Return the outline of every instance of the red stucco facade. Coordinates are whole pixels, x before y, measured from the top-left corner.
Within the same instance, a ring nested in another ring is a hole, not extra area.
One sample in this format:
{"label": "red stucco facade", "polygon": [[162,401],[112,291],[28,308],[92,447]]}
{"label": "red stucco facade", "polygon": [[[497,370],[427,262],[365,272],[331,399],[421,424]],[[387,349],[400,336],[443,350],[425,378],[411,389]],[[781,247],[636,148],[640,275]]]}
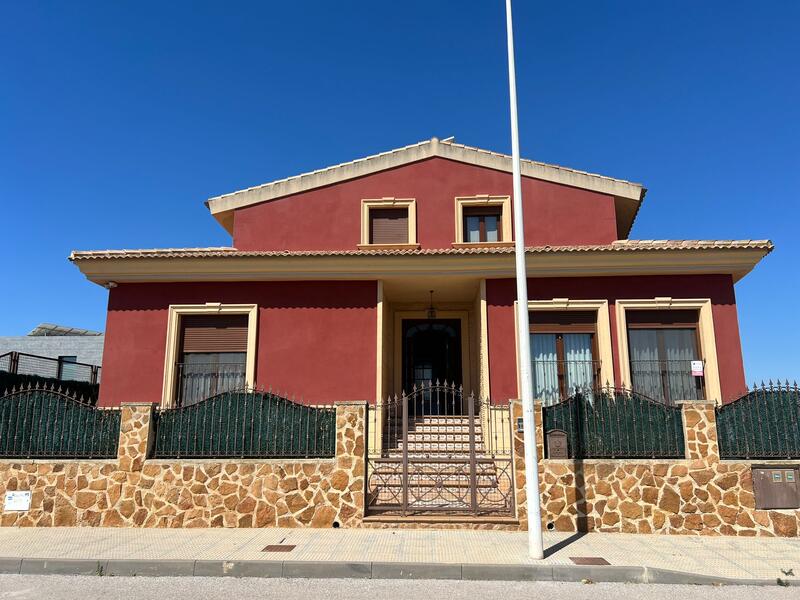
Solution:
{"label": "red stucco facade", "polygon": [[[745,382],[735,296],[732,278],[728,275],[689,275],[685,276],[655,276],[528,279],[529,300],[547,300],[558,298],[608,300],[613,354],[615,380],[620,381],[619,344],[617,332],[616,300],[663,297],[688,298],[711,298],[722,397],[724,401],[735,399],[744,392]],[[515,370],[516,366],[514,304],[516,292],[514,279],[487,280],[486,284],[490,385],[492,398],[498,402],[519,397]]]}
{"label": "red stucco facade", "polygon": [[[438,158],[431,158],[387,171],[236,210],[234,221],[233,244],[239,250],[354,250],[361,241],[361,200],[387,197],[416,199],[417,207],[417,239],[422,248],[450,248],[455,239],[454,203],[456,197],[481,195],[512,195],[512,174]],[[537,216],[526,221],[525,232],[526,244],[531,246],[589,244],[606,244],[618,239],[614,200],[612,196],[529,178],[523,178],[524,213]]]}
{"label": "red stucco facade", "polygon": [[[383,332],[379,338],[379,291],[384,257],[370,253],[371,269],[365,281],[325,281],[326,257],[308,257],[323,280],[311,281],[279,280],[296,276],[285,271],[256,273],[258,281],[230,281],[229,273],[216,273],[217,281],[179,282],[163,277],[155,283],[120,283],[110,291],[100,404],[106,406],[135,401],[158,402],[162,399],[169,305],[174,304],[258,304],[256,382],[317,403],[341,400],[371,400],[391,390],[389,369],[397,372],[399,361],[392,353],[394,341],[385,332],[393,327],[395,312],[427,306],[429,288],[449,274],[438,272],[419,285],[413,275],[393,273],[392,290],[403,298],[383,297]],[[512,175],[506,172],[435,156],[299,193],[233,209],[233,247],[243,251],[350,251],[356,255],[361,241],[362,199],[415,199],[417,241],[422,249],[451,249],[456,239],[456,197],[512,195]],[[734,399],[745,387],[733,279],[730,274],[559,277],[560,269],[550,278],[529,280],[529,298],[545,300],[556,298],[608,300],[615,377],[620,383],[619,348],[616,327],[616,299],[711,298],[722,400]],[[627,233],[618,231],[619,197],[528,177],[523,179],[526,246],[608,245]],[[514,284],[511,279],[486,279],[489,381],[491,400],[501,402],[518,395],[515,371]],[[476,267],[454,287],[463,297],[449,299],[470,314],[470,323],[476,323],[480,284],[485,275]],[[472,376],[480,370],[475,332],[469,350]],[[376,373],[380,346],[383,373]],[[342,271],[331,271],[329,277],[346,278]],[[650,272],[645,261],[636,272]],[[572,272],[567,264],[562,273]]]}
{"label": "red stucco facade", "polygon": [[99,404],[103,406],[118,405],[123,402],[161,402],[166,346],[169,304],[203,304],[207,302],[258,304],[258,328],[256,382],[312,402],[330,402],[340,399],[366,400],[374,398],[376,374],[376,319],[377,285],[374,281],[323,282],[163,283],[124,284],[110,291],[103,363],[103,376]]}

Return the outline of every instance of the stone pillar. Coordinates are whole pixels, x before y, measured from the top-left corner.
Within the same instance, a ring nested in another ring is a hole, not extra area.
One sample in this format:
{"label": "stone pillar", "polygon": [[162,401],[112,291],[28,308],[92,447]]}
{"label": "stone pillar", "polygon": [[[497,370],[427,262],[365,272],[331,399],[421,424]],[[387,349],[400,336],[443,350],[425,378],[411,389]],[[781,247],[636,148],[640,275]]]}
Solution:
{"label": "stone pillar", "polygon": [[363,401],[336,402],[336,442],[335,469],[331,475],[331,487],[341,492],[341,503],[338,508],[337,521],[344,527],[354,527],[360,525],[364,515],[367,441],[366,436],[366,419],[367,403]]}
{"label": "stone pillar", "polygon": [[[527,505],[524,442],[523,433],[517,425],[518,421],[523,415],[521,400],[510,400],[509,405],[513,434],[512,447],[514,471],[515,495],[517,517],[520,522],[520,530],[527,530],[528,523],[527,516]],[[540,495],[544,488],[544,482],[540,479],[543,472],[544,442],[542,402],[537,400],[534,404],[534,414],[536,426],[535,431],[535,437],[539,462],[540,480],[539,485]]]}
{"label": "stone pillar", "polygon": [[716,423],[716,404],[708,402],[685,401],[677,403],[681,405],[687,458],[691,470],[712,468],[720,462]]}
{"label": "stone pillar", "polygon": [[126,472],[141,471],[150,449],[150,436],[152,421],[152,412],[155,406],[150,403],[123,403],[121,409],[120,437],[119,438],[118,453],[119,469]]}

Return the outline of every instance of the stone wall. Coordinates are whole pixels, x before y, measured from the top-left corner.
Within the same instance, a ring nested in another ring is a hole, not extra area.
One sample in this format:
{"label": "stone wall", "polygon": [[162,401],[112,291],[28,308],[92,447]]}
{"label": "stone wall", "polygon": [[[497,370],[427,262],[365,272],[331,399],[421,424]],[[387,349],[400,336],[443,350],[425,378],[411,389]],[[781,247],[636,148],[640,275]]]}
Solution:
{"label": "stone wall", "polygon": [[362,522],[365,466],[365,403],[341,403],[336,405],[336,455],[332,459],[269,460],[146,460],[150,437],[152,406],[148,404],[127,404],[122,407],[120,441],[117,461],[0,462],[0,495],[9,490],[30,490],[32,494],[31,510],[24,512],[3,512],[0,516],[0,526],[226,527],[330,527],[336,524],[346,527],[359,526]]}
{"label": "stone wall", "polygon": [[[756,510],[750,462],[721,460],[718,449],[714,405],[694,402],[682,404],[687,456],[686,460],[543,460],[544,443],[541,404],[536,405],[536,439],[539,461],[543,527],[560,531],[585,531],[746,536],[797,536],[800,510]],[[527,505],[525,493],[524,446],[521,434],[516,433],[513,445],[518,514],[522,528],[527,528]],[[521,404],[514,401],[511,408],[513,417],[521,416]],[[789,464],[781,461],[757,461],[757,464]]]}

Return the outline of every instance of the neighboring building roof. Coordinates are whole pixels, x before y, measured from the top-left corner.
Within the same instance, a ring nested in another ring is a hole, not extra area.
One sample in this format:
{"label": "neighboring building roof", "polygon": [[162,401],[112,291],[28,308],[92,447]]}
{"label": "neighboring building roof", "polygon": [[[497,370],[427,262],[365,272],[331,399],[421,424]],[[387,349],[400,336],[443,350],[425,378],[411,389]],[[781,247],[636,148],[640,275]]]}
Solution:
{"label": "neighboring building roof", "polygon": [[[411,276],[447,273],[453,275],[488,277],[514,277],[513,246],[458,246],[441,249],[387,248],[340,250],[280,251],[240,251],[231,247],[88,251],[71,253],[70,258],[90,281],[109,287],[119,283],[165,281],[248,281],[294,279],[382,279],[392,276]],[[604,245],[548,246],[526,248],[528,272],[530,277],[677,274],[731,274],[736,282],[746,275],[774,247],[769,240],[714,241],[710,240],[623,240]]]}
{"label": "neighboring building roof", "polygon": [[[453,137],[441,140],[435,137],[418,143],[291,177],[277,180],[242,190],[210,198],[205,203],[213,215],[230,234],[233,228],[233,211],[248,206],[379,172],[433,157],[437,157],[501,171],[512,172],[512,156],[456,143]],[[589,190],[615,196],[620,237],[627,237],[646,191],[641,184],[541,162],[524,159],[520,161],[522,176]]]}
{"label": "neighboring building roof", "polygon": [[29,336],[41,337],[64,336],[102,336],[104,333],[85,329],[75,328],[59,325],[47,323],[41,323],[27,334]]}
{"label": "neighboring building roof", "polygon": [[[476,254],[510,254],[514,252],[513,246],[481,246],[475,247],[465,246],[441,249],[389,248],[337,250],[279,251],[241,251],[231,247],[140,249],[107,250],[99,251],[73,251],[68,259],[74,262],[93,259],[191,258],[202,258],[207,257],[222,258],[277,257],[368,256],[459,255]],[[681,251],[689,250],[750,249],[772,251],[774,246],[770,240],[619,240],[609,244],[601,245],[540,246],[526,248],[526,254],[577,252]]]}

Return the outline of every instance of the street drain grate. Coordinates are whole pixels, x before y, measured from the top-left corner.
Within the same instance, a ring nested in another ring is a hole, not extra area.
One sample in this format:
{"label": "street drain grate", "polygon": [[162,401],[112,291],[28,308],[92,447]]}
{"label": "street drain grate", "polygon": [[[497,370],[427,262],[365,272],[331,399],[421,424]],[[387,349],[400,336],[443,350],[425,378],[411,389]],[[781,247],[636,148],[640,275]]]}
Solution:
{"label": "street drain grate", "polygon": [[262,552],[290,552],[296,548],[296,545],[277,544],[273,545],[268,545],[264,548],[263,548]]}
{"label": "street drain grate", "polygon": [[611,565],[606,559],[599,557],[569,557],[576,565]]}

